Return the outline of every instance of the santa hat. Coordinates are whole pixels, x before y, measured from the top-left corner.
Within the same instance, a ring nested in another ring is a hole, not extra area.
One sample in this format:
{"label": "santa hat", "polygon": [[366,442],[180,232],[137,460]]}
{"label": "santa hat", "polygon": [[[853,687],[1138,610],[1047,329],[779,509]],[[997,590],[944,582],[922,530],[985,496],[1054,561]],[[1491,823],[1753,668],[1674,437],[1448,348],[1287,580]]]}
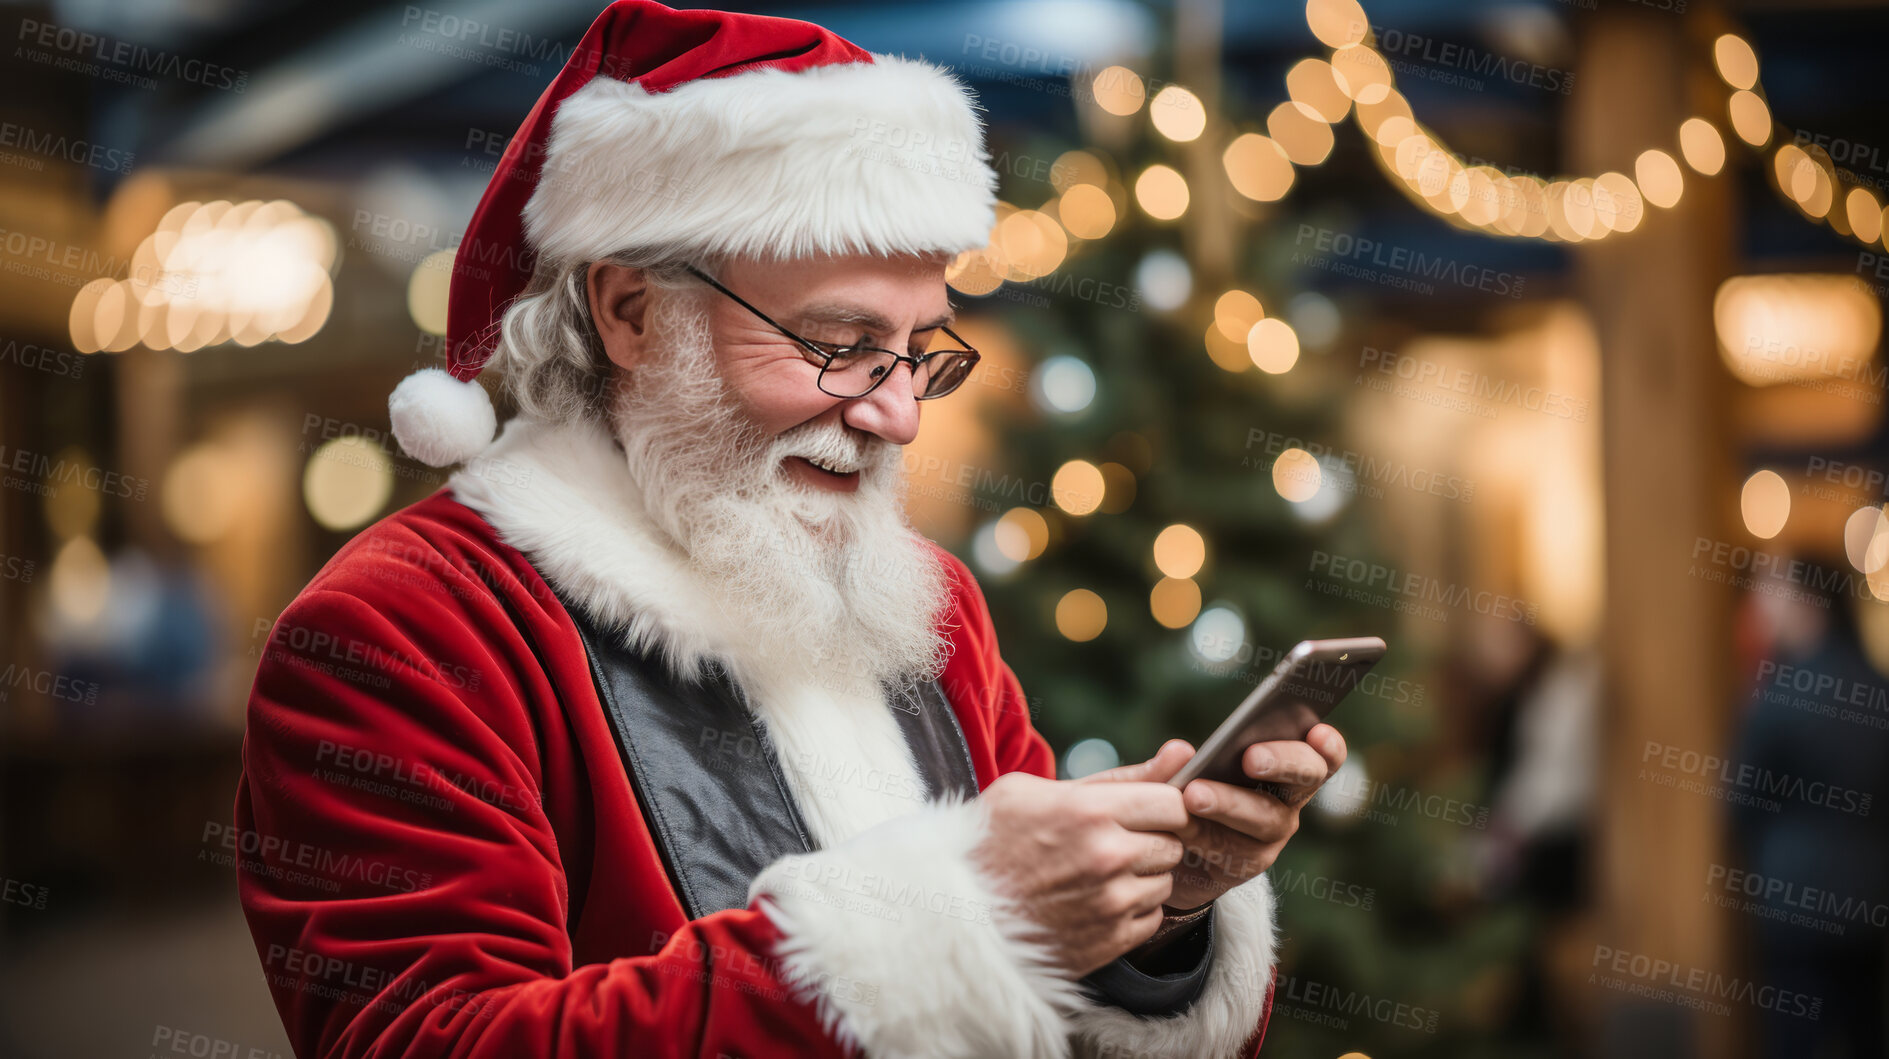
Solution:
{"label": "santa hat", "polygon": [[975,100],[964,86],[938,66],[894,56],[874,55],[817,26],[791,19],[712,11],[678,11],[647,0],[615,0],[598,17],[511,140],[460,243],[450,288],[446,369],[427,368],[403,380],[389,400],[394,434],[405,452],[435,467],[466,460],[490,443],[497,425],[492,407],[476,376],[493,352],[505,308],[526,287],[537,259],[574,262],[602,259],[630,247],[670,247],[682,254],[791,257],[822,253],[953,253],[984,246],[993,222],[996,176],[989,166]]}

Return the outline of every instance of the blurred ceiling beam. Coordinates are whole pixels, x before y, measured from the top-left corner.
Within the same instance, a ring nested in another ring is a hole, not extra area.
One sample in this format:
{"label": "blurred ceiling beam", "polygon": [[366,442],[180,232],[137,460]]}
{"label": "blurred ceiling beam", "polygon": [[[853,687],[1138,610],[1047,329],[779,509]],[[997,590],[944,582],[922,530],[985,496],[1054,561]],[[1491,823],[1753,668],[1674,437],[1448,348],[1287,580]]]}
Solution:
{"label": "blurred ceiling beam", "polygon": [[[242,94],[228,94],[207,103],[188,119],[179,134],[160,147],[157,160],[168,165],[239,170],[253,168],[347,122],[463,80],[478,68],[459,57],[402,44],[408,8],[393,6],[343,28],[285,61],[260,71]],[[581,30],[598,12],[597,0],[542,0],[526,5],[510,0],[476,0],[453,9],[451,15],[470,23],[483,23],[539,39],[559,37],[574,25]]]}

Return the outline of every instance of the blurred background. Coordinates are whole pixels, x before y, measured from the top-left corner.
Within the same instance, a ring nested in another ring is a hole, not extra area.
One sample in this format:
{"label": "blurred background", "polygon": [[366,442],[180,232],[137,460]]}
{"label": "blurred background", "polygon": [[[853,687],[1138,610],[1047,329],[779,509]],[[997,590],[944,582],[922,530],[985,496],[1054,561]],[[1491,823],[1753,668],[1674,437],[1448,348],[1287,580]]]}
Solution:
{"label": "blurred background", "polygon": [[[1040,727],[1071,777],[1145,756],[1169,735],[1198,740],[1301,637],[1381,634],[1392,654],[1336,715],[1352,754],[1272,873],[1286,936],[1267,1056],[1882,1056],[1889,967],[1889,807],[1872,801],[1889,772],[1889,455],[1881,347],[1889,168],[1889,5],[1841,0],[948,1],[935,3],[750,3],[744,9],[814,20],[863,46],[951,64],[986,105],[1003,203],[990,246],[952,266],[966,337],[987,355],[966,395],[933,406],[907,461],[914,522],[973,564]],[[0,1053],[8,1056],[287,1055],[220,841],[233,804],[247,689],[276,614],[359,528],[442,487],[444,475],[402,457],[387,432],[386,394],[413,368],[438,362],[458,237],[512,133],[600,7],[599,0],[378,4],[357,0],[77,0],[6,5],[0,123]]]}

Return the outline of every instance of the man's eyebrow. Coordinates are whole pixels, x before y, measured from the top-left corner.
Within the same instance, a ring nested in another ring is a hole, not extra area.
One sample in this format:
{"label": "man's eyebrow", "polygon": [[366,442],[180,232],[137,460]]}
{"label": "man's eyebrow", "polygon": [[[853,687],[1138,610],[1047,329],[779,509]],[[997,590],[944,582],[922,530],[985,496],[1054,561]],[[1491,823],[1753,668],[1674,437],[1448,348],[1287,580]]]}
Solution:
{"label": "man's eyebrow", "polygon": [[[803,309],[794,314],[793,321],[801,326],[820,323],[850,325],[855,325],[875,334],[888,334],[896,330],[892,322],[881,313],[864,307],[839,303],[821,303]],[[913,330],[920,331],[931,330],[952,323],[956,317],[956,306],[948,302],[946,312],[929,321],[923,322]]]}

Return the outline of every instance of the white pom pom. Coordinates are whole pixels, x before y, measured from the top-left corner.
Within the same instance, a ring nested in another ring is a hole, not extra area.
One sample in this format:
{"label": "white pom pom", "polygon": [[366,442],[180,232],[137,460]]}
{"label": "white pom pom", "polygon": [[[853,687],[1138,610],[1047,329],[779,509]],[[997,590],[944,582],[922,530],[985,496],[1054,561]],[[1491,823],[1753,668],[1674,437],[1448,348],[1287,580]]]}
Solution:
{"label": "white pom pom", "polygon": [[412,457],[436,468],[465,461],[489,446],[496,432],[496,415],[486,391],[476,380],[460,381],[441,368],[424,368],[401,381],[390,396],[389,405],[393,433],[402,449]]}

